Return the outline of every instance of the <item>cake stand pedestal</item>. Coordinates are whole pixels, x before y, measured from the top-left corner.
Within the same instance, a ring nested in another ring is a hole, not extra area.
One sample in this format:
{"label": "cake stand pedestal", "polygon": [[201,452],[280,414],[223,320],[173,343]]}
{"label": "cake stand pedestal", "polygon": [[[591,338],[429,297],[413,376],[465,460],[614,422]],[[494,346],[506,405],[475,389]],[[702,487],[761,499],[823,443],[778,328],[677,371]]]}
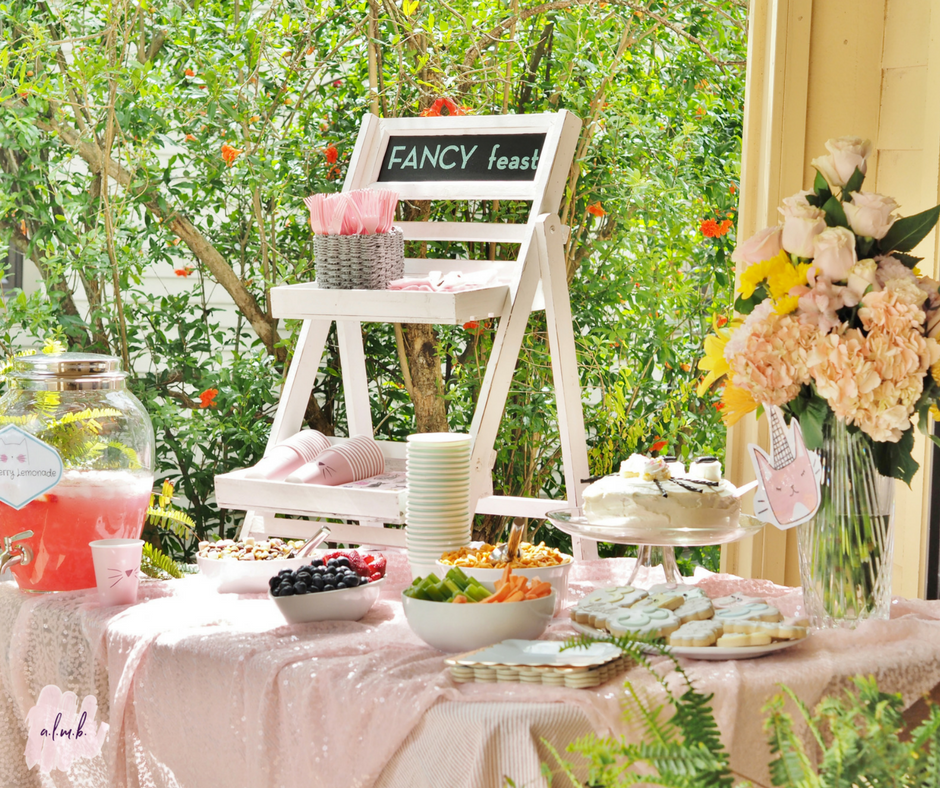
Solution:
{"label": "cake stand pedestal", "polygon": [[649,528],[635,521],[607,519],[602,523],[589,521],[580,509],[567,509],[547,512],[545,517],[558,529],[570,535],[604,542],[638,546],[638,555],[636,563],[627,584],[632,585],[641,568],[652,566],[653,548],[662,548],[662,563],[667,583],[674,585],[683,582],[675,561],[675,547],[708,546],[730,543],[755,535],[763,529],[764,523],[749,515],[740,515],[738,519],[726,525],[710,527],[682,526],[678,525],[667,528]]}

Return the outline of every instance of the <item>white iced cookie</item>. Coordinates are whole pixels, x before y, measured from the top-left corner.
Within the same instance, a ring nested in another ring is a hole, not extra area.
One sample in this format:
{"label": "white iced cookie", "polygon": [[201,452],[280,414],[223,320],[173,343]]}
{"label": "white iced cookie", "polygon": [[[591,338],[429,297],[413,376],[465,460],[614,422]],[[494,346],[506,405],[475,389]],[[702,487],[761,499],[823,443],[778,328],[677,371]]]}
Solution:
{"label": "white iced cookie", "polygon": [[770,644],[771,638],[770,634],[756,633],[738,633],[734,634],[726,634],[716,640],[716,646],[720,648],[732,648],[756,646],[761,646]]}
{"label": "white iced cookie", "polygon": [[616,615],[609,618],[607,622],[609,631],[616,636],[632,635],[638,637],[664,637],[679,628],[679,620],[672,611],[656,607],[645,607],[641,608],[629,608]]}
{"label": "white iced cookie", "polygon": [[729,608],[752,603],[764,603],[767,601],[763,598],[748,596],[739,592],[735,592],[730,595],[724,597],[713,599],[713,606],[717,609]]}
{"label": "white iced cookie", "polygon": [[627,607],[632,605],[648,596],[648,592],[644,590],[635,588],[631,586],[614,586],[616,587],[603,588],[597,589],[586,596],[579,604],[604,603],[616,603]]}
{"label": "white iced cookie", "polygon": [[692,585],[663,583],[654,585],[648,589],[649,595],[654,595],[663,593],[678,594],[688,599],[694,597],[708,597],[702,589],[697,586]]}
{"label": "white iced cookie", "polygon": [[808,628],[785,621],[774,622],[751,620],[743,620],[739,621],[725,621],[724,628],[726,633],[767,634],[774,640],[796,640],[806,638]]}
{"label": "white iced cookie", "polygon": [[758,620],[776,622],[782,620],[782,615],[778,609],[766,603],[760,602],[740,605],[734,607],[717,610],[714,618],[723,622],[729,622],[747,620]]}
{"label": "white iced cookie", "polygon": [[694,598],[684,599],[683,604],[673,610],[682,624],[693,621],[712,619],[714,615],[715,611],[711,601],[706,597],[692,597]]}
{"label": "white iced cookie", "polygon": [[661,608],[669,610],[676,610],[684,603],[685,599],[682,595],[674,594],[669,591],[664,593],[656,594],[648,597],[641,603],[640,607],[650,607]]}
{"label": "white iced cookie", "polygon": [[714,645],[723,634],[723,628],[720,622],[712,620],[695,620],[683,624],[674,632],[667,637],[667,643],[672,646],[683,647],[706,647]]}

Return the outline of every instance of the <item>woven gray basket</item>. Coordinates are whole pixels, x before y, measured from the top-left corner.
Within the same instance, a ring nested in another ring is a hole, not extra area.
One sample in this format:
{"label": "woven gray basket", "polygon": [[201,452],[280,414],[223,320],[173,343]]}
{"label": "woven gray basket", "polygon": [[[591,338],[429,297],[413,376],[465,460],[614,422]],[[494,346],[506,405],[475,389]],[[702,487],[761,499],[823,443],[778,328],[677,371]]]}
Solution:
{"label": "woven gray basket", "polygon": [[394,227],[387,233],[368,235],[314,235],[314,251],[317,285],[325,289],[385,289],[390,281],[401,278],[404,272],[404,247],[403,234],[400,228]]}

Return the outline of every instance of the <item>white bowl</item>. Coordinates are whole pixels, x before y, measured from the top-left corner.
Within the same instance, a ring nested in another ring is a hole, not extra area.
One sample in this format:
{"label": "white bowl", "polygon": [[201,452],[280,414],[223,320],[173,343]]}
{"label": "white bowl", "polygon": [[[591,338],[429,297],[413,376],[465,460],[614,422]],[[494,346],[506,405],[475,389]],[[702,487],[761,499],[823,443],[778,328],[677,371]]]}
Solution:
{"label": "white bowl", "polygon": [[[521,568],[513,567],[512,573],[530,579],[536,577],[551,584],[557,596],[559,610],[566,604],[569,580],[568,575],[574,560],[567,555],[567,562],[558,565],[546,567]],[[495,591],[495,582],[503,576],[504,569],[477,568],[460,566],[460,569],[468,576],[476,579],[490,591]],[[435,573],[440,577],[444,576],[453,566],[437,560]]]}
{"label": "white bowl", "polygon": [[316,553],[312,556],[258,561],[241,561],[230,559],[214,559],[197,556],[197,564],[202,575],[221,593],[263,593],[269,590],[269,579],[284,569],[295,570],[311,561]]}
{"label": "white bowl", "polygon": [[331,620],[344,620],[355,621],[361,619],[373,606],[379,595],[380,587],[384,582],[384,577],[379,580],[352,588],[334,590],[283,597],[274,597],[269,591],[268,595],[275,603],[286,620],[291,624]]}
{"label": "white bowl", "polygon": [[509,638],[528,640],[539,637],[551,621],[555,604],[554,590],[549,596],[528,601],[485,604],[474,603],[458,604],[422,600],[401,595],[405,616],[414,633],[430,646],[445,652],[465,652],[493,644]]}

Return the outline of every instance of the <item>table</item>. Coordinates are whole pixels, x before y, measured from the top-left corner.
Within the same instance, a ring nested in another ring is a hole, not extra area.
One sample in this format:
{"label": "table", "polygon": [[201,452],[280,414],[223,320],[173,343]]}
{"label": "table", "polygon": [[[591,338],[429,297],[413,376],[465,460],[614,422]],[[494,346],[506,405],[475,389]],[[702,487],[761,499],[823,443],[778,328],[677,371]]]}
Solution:
{"label": "table", "polygon": [[[443,666],[444,655],[424,645],[408,628],[398,599],[410,577],[403,555],[389,555],[389,575],[378,603],[361,622],[328,622],[295,626],[285,625],[273,603],[260,595],[218,595],[200,578],[141,584],[141,602],[128,608],[100,609],[93,591],[36,596],[19,592],[12,583],[0,583],[0,776],[4,788],[27,786],[279,787],[310,786],[499,786],[505,774],[518,784],[543,785],[538,763],[548,757],[541,736],[560,749],[585,732],[628,734],[621,712],[624,678],[642,691],[656,692],[657,683],[640,667],[595,689],[579,690],[511,684],[455,684]],[[908,706],[940,683],[940,603],[896,599],[891,622],[872,622],[853,632],[822,632],[786,651],[757,660],[716,662],[682,661],[700,690],[716,693],[713,706],[735,772],[766,786],[769,755],[760,725],[760,708],[784,682],[809,704],[848,684],[851,675],[875,673],[883,690],[902,692]],[[102,754],[46,776],[25,770],[25,715],[48,684],[99,700],[99,717],[112,725]],[[796,613],[801,600],[797,590],[700,571],[699,582],[714,597],[736,590],[774,598],[784,612]],[[622,584],[632,569],[632,558],[582,562],[572,568],[569,601],[581,598],[596,585]],[[545,636],[559,640],[572,632],[565,619],[556,619]],[[660,657],[653,667],[666,672],[672,663]]]}

